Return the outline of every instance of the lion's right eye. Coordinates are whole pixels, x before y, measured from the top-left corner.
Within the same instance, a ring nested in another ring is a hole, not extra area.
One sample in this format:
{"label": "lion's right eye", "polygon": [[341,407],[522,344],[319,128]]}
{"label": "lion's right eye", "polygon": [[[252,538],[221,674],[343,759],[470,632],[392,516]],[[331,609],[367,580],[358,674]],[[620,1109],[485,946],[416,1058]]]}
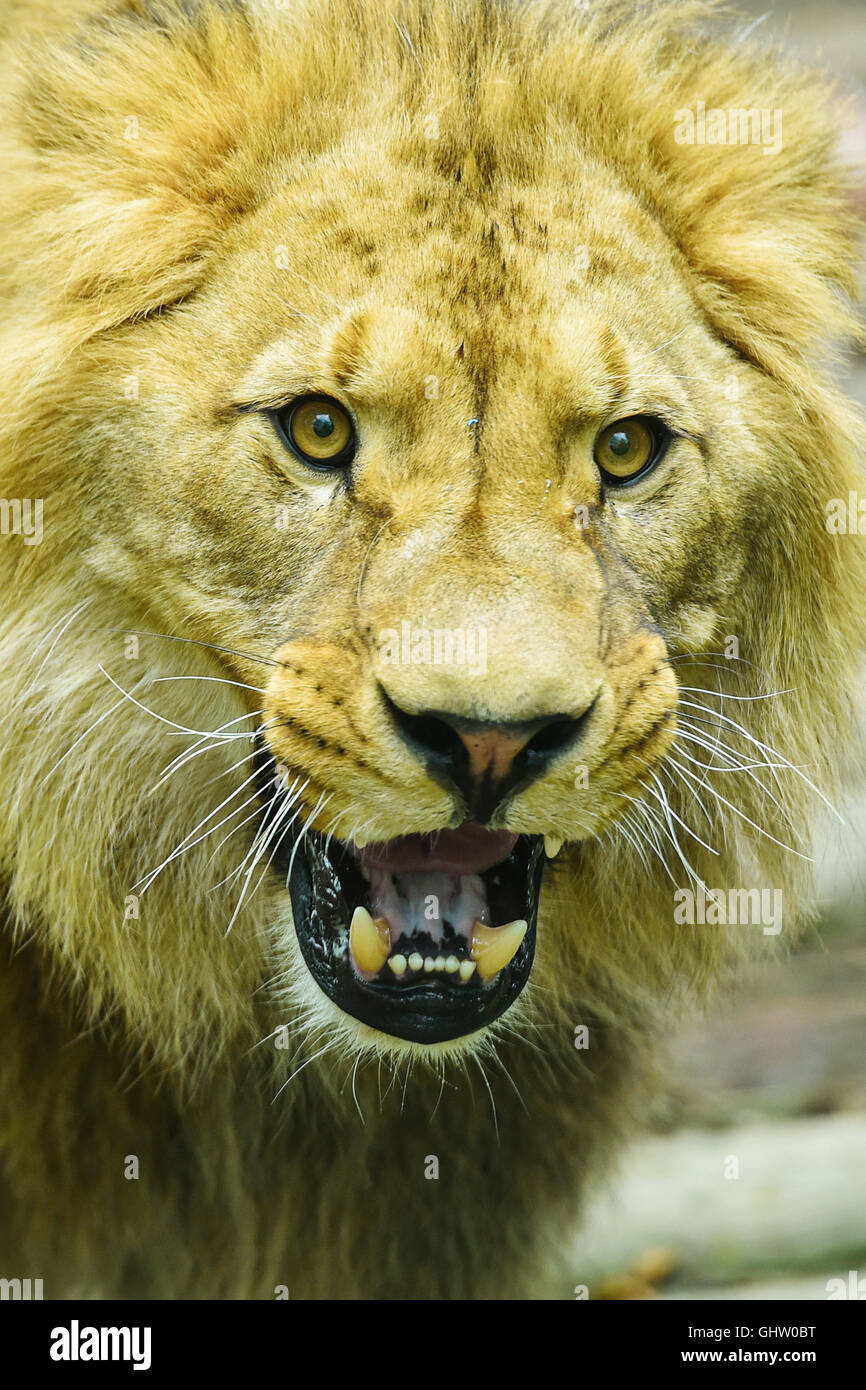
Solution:
{"label": "lion's right eye", "polygon": [[354,423],[346,408],[334,399],[324,396],[309,396],[293,402],[287,407],[274,412],[274,419],[280,436],[293,454],[310,467],[328,471],[345,468],[353,461],[356,444],[356,436]]}
{"label": "lion's right eye", "polygon": [[644,416],[635,416],[620,420],[605,428],[595,441],[594,458],[604,480],[609,485],[623,485],[634,481],[652,469],[663,457],[671,438],[671,431],[659,420]]}

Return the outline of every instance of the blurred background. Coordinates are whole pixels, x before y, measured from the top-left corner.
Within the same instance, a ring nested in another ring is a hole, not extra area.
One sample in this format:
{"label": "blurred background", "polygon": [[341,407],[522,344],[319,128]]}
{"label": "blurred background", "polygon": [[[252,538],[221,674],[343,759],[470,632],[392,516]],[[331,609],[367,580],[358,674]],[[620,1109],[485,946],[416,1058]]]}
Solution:
{"label": "blurred background", "polygon": [[[860,1297],[866,1300],[866,791],[845,810],[847,827],[822,849],[821,862],[822,917],[792,956],[761,969],[746,992],[676,1039],[670,1092],[659,1108],[653,1132],[628,1152],[615,1179],[596,1198],[574,1248],[575,1281],[588,1282],[591,1298],[826,1300],[828,1280],[843,1280],[849,1298],[857,1296],[855,1280],[864,1280]],[[866,0],[740,0],[740,5],[803,60],[829,71],[856,99],[860,114],[842,136],[844,146],[863,164],[866,211]],[[866,355],[853,355],[846,364],[844,385],[866,408]]]}

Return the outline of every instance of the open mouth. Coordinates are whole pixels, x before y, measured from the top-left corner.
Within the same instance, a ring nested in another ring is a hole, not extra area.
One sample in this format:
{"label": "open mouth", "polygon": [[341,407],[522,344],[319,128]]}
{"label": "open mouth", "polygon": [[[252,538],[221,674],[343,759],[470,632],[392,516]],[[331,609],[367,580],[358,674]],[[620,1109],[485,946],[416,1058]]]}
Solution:
{"label": "open mouth", "polygon": [[[273,862],[287,877],[296,932],[304,959],[317,984],[340,1009],[383,1033],[415,1042],[438,1043],[470,1034],[504,1014],[525,987],[533,963],[538,903],[544,858],[541,838],[516,835],[467,822],[458,828],[425,835],[409,834],[387,842],[358,847],[308,829],[302,834],[284,836]],[[270,785],[266,798],[275,815],[281,795]]]}

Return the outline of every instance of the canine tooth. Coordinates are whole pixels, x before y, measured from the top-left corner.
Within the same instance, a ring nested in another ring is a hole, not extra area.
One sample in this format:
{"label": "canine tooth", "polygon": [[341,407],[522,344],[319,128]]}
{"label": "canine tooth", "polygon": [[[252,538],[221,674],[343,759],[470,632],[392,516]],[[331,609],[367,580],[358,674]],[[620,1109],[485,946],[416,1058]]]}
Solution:
{"label": "canine tooth", "polygon": [[465,982],[469,980],[476,970],[476,965],[474,961],[462,960],[459,965],[459,972],[461,980]]}
{"label": "canine tooth", "polygon": [[434,958],[427,956],[424,960],[424,969],[427,974],[434,970],[435,966]]}
{"label": "canine tooth", "polygon": [[434,963],[434,969],[438,972],[444,971],[445,967],[445,958],[441,956],[436,956]]}
{"label": "canine tooth", "polygon": [[474,926],[471,947],[471,956],[477,964],[479,976],[485,981],[489,980],[506,966],[514,957],[522,942],[527,930],[527,922],[521,918],[501,927],[490,928],[477,921]]}
{"label": "canine tooth", "polygon": [[564,842],[561,838],[550,835],[544,835],[544,848],[545,854],[548,859],[554,859],[558,854],[562,848]]}
{"label": "canine tooth", "polygon": [[388,964],[394,974],[399,977],[406,973],[407,963],[406,957],[401,954],[397,954],[388,959]]}
{"label": "canine tooth", "polygon": [[445,971],[452,974],[458,971],[459,967],[459,962],[457,957],[453,955],[449,955],[445,961]]}
{"label": "canine tooth", "polygon": [[355,962],[361,970],[370,973],[376,973],[381,969],[388,957],[391,947],[390,932],[387,921],[383,918],[374,919],[364,907],[359,905],[354,911],[350,928],[350,949]]}
{"label": "canine tooth", "polygon": [[421,970],[424,963],[423,958],[419,953],[415,952],[409,956],[408,961],[409,968],[413,971],[417,971]]}

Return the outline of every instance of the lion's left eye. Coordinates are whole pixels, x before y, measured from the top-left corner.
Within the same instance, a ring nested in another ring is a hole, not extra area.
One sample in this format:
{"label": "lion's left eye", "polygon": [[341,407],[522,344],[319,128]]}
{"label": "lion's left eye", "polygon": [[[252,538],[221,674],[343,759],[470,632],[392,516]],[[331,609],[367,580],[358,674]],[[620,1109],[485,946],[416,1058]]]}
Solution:
{"label": "lion's left eye", "polygon": [[636,416],[623,419],[605,428],[597,437],[594,448],[594,459],[606,482],[616,485],[630,482],[651,469],[663,456],[671,437],[670,432],[662,422],[649,417]]}
{"label": "lion's left eye", "polygon": [[323,396],[307,396],[274,413],[279,432],[292,451],[301,461],[314,468],[329,470],[347,467],[351,463],[355,450],[355,428],[349,412],[336,400]]}

